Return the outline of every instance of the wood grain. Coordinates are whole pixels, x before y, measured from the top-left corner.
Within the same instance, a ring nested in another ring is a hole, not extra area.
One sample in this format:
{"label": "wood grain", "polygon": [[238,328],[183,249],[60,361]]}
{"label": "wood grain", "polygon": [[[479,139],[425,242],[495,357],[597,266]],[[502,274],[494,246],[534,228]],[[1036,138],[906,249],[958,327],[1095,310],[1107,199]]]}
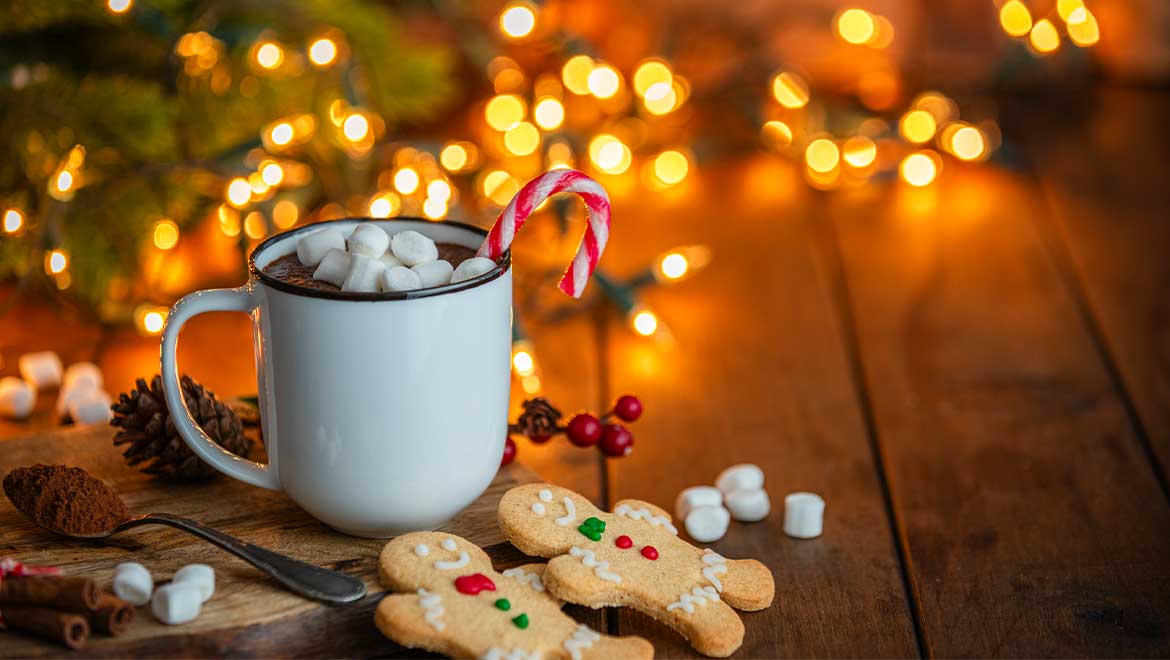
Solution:
{"label": "wood grain", "polygon": [[[611,476],[610,501],[638,497],[672,510],[675,496],[684,487],[712,483],[721,469],[739,461],[763,466],[774,509],[767,521],[752,524],[734,523],[725,538],[710,547],[727,556],[759,558],[773,571],[777,586],[776,604],[762,612],[743,614],[747,637],[736,657],[916,656],[918,651],[894,545],[827,286],[807,215],[808,199],[784,186],[785,181],[799,187],[792,172],[759,160],[704,181],[705,187],[616,207],[611,266],[629,271],[674,244],[708,243],[714,253],[711,266],[690,280],[644,293],[643,301],[661,315],[678,342],[668,349],[632,334],[619,318],[609,327],[610,398],[629,391],[643,398],[645,417],[630,425],[636,439],[633,455],[608,461]],[[784,494],[806,489],[822,494],[828,502],[824,536],[814,540],[794,540],[782,534]],[[644,634],[655,641],[657,658],[696,656],[682,638],[644,616],[622,609],[618,625],[622,634]]]}
{"label": "wood grain", "polygon": [[[40,463],[63,463],[83,467],[109,484],[125,499],[132,512],[161,511],[190,517],[244,540],[307,561],[363,578],[369,595],[360,602],[344,606],[327,606],[293,595],[245,563],[208,544],[169,528],[140,528],[103,542],[69,541],[43,531],[24,519],[5,498],[0,504],[0,554],[33,564],[61,566],[66,573],[92,576],[108,588],[116,564],[136,560],[149,568],[159,583],[188,563],[208,563],[217,571],[216,593],[195,622],[177,627],[162,626],[143,608],[125,634],[116,638],[94,637],[84,653],[88,657],[163,656],[372,656],[389,654],[402,649],[380,635],[373,624],[373,610],[384,592],[377,582],[376,557],[386,541],[350,537],[334,532],[305,513],[283,495],[224,478],[200,485],[171,485],[149,479],[125,466],[110,442],[113,430],[101,428],[40,433],[6,441],[0,454],[0,475],[18,466]],[[524,557],[503,540],[495,520],[499,497],[512,485],[537,480],[534,473],[517,463],[503,469],[485,495],[443,528],[485,548],[501,568],[526,562]],[[34,657],[60,655],[63,648],[20,635],[2,634],[1,657]]]}
{"label": "wood grain", "polygon": [[1078,313],[1029,218],[1043,209],[1027,182],[995,170],[949,164],[947,175],[929,190],[897,189],[890,197],[843,196],[832,199],[830,216],[839,235],[865,377],[897,515],[904,525],[913,585],[921,601],[927,650],[933,656],[1165,656],[1170,648],[1170,509]]}

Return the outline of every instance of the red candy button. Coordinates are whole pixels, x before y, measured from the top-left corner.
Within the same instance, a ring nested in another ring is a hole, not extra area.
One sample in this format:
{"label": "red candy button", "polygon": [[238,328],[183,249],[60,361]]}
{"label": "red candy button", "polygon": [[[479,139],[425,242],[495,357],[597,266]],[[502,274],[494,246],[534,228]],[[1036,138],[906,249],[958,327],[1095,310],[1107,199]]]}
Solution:
{"label": "red candy button", "polygon": [[484,575],[479,573],[456,577],[455,584],[458,591],[463,594],[470,595],[476,595],[485,590],[490,591],[495,591],[496,587],[491,579]]}
{"label": "red candy button", "polygon": [[650,560],[657,560],[659,556],[658,551],[652,546],[647,545],[642,548],[641,551],[642,556]]}
{"label": "red candy button", "polygon": [[623,549],[627,549],[631,548],[633,544],[632,540],[629,536],[625,535],[621,535],[615,539],[615,544],[618,548]]}

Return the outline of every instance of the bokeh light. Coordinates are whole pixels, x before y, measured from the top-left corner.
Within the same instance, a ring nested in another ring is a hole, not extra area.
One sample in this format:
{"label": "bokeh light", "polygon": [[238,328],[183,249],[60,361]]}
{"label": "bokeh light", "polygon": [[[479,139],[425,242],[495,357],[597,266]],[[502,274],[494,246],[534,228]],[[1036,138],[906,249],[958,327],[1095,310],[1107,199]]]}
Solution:
{"label": "bokeh light", "polygon": [[272,213],[273,222],[277,228],[283,229],[287,229],[295,225],[299,217],[299,210],[296,204],[289,200],[281,200],[274,205]]}
{"label": "bokeh light", "polygon": [[55,249],[47,253],[45,259],[45,269],[46,273],[53,275],[62,273],[68,266],[69,261],[68,256],[63,250]]}
{"label": "bokeh light", "polygon": [[977,160],[984,155],[986,148],[986,142],[982,133],[979,129],[973,126],[963,125],[948,133],[947,147],[957,158],[967,161]]}
{"label": "bokeh light", "polygon": [[167,219],[161,219],[154,224],[153,231],[153,242],[156,247],[161,250],[169,250],[173,248],[177,245],[179,238],[179,229],[177,224],[173,220]]}
{"label": "bokeh light", "polygon": [[925,143],[933,137],[937,129],[937,124],[933,115],[925,110],[913,110],[903,115],[899,123],[899,132],[907,141],[917,144]]}
{"label": "bokeh light", "polygon": [[775,120],[771,120],[764,123],[761,129],[761,136],[765,144],[779,150],[784,149],[791,145],[793,138],[793,133],[791,127],[783,121]]}
{"label": "bokeh light", "polygon": [[526,104],[519,96],[510,94],[494,96],[487,104],[484,111],[485,120],[491,128],[502,132],[507,130],[524,119],[526,112]]}
{"label": "bokeh light", "polygon": [[632,161],[632,155],[629,147],[616,137],[610,134],[600,134],[591,141],[588,148],[590,159],[597,168],[603,172],[610,174],[621,174],[628,169]]}
{"label": "bokeh light", "polygon": [[368,209],[370,216],[376,218],[387,218],[395,215],[401,210],[401,198],[393,192],[387,191],[376,196],[371,200]]}
{"label": "bokeh light", "polygon": [[511,3],[501,13],[499,19],[500,30],[505,36],[516,39],[525,37],[532,33],[536,22],[536,14],[534,8],[526,3]]}
{"label": "bokeh light", "polygon": [[262,42],[256,47],[255,57],[258,64],[263,68],[269,70],[278,68],[284,62],[284,51],[280,46],[272,42]]}
{"label": "bokeh light", "polygon": [[509,128],[504,135],[505,148],[510,152],[518,156],[526,156],[536,151],[540,144],[540,133],[534,125],[526,121],[522,121]]}
{"label": "bokeh light", "polygon": [[535,370],[535,361],[530,351],[525,348],[519,347],[514,347],[512,358],[512,365],[517,374],[521,376],[530,376]]}
{"label": "bokeh light", "polygon": [[393,179],[393,185],[398,192],[409,195],[413,193],[418,189],[420,182],[420,178],[416,170],[410,167],[404,167],[395,172]]}
{"label": "bokeh light", "polygon": [[115,14],[121,14],[126,12],[131,8],[133,3],[132,0],[107,0],[106,5],[107,10]]}
{"label": "bokeh light", "polygon": [[250,201],[252,194],[252,189],[247,179],[240,177],[235,177],[229,183],[226,192],[227,201],[233,206],[237,208],[242,208]]}
{"label": "bokeh light", "polygon": [[437,220],[442,218],[448,213],[448,206],[447,201],[428,197],[423,203],[423,213],[426,218]]}
{"label": "bokeh light", "polygon": [[1002,28],[1009,35],[1015,37],[1021,37],[1028,34],[1033,25],[1032,18],[1027,6],[1020,0],[1009,0],[1000,7],[999,14],[999,20]]}
{"label": "bokeh light", "polygon": [[653,171],[656,178],[664,184],[671,185],[679,183],[685,179],[690,169],[689,160],[685,154],[677,150],[667,150],[657,155],[653,161]]}
{"label": "bokeh light", "polygon": [[1067,30],[1070,41],[1079,47],[1088,47],[1096,44],[1100,38],[1099,27],[1095,16],[1082,6],[1071,13],[1067,25]]}
{"label": "bokeh light", "polygon": [[670,68],[663,62],[659,60],[647,60],[638,65],[634,73],[632,82],[634,90],[639,96],[645,96],[650,86],[661,84],[665,89],[669,89],[673,80],[673,75]]}
{"label": "bokeh light", "polygon": [[927,150],[910,153],[900,162],[899,173],[902,179],[912,186],[921,187],[928,185],[936,179],[939,171],[941,162],[935,153]]}
{"label": "bokeh light", "polygon": [[270,139],[275,145],[282,146],[290,144],[294,137],[294,130],[292,125],[287,122],[282,122],[274,125],[270,132]]}
{"label": "bokeh light", "polygon": [[473,165],[476,159],[476,149],[474,145],[470,143],[455,142],[446,144],[440,152],[439,160],[442,166],[450,172],[459,172]]}
{"label": "bokeh light", "polygon": [[587,90],[598,99],[609,99],[616,95],[621,85],[621,77],[615,69],[607,64],[598,64],[589,74],[587,80]]}
{"label": "bokeh light", "polygon": [[862,168],[867,167],[875,161],[877,153],[877,147],[873,140],[866,136],[859,135],[848,138],[842,146],[842,159],[849,165],[856,168]]}
{"label": "bokeh light", "polygon": [[868,12],[861,9],[853,8],[841,12],[836,19],[836,26],[837,34],[844,40],[849,43],[858,45],[866,43],[874,37],[876,30],[876,23],[874,17]]}
{"label": "bokeh light", "polygon": [[1060,45],[1060,37],[1054,25],[1047,19],[1041,19],[1035,23],[1029,35],[1029,42],[1036,51],[1042,54],[1047,54],[1056,51]]}
{"label": "bokeh light", "polygon": [[819,173],[827,173],[837,168],[840,158],[840,150],[834,142],[826,138],[819,138],[812,141],[805,150],[805,160],[809,169]]}
{"label": "bokeh light", "polygon": [[359,142],[365,139],[369,134],[370,127],[369,122],[363,114],[359,113],[352,113],[343,120],[342,129],[343,134],[350,142]]}
{"label": "bokeh light", "polygon": [[805,106],[809,100],[809,89],[807,83],[799,76],[790,72],[781,72],[772,78],[772,92],[777,101],[783,106],[790,109],[796,109]]}
{"label": "bokeh light", "polygon": [[566,88],[571,92],[578,95],[585,95],[590,93],[588,82],[595,65],[593,59],[586,55],[577,55],[567,60],[562,69],[562,80]]}
{"label": "bokeh light", "polygon": [[503,206],[507,204],[520,188],[519,182],[507,172],[500,170],[494,170],[487,173],[483,178],[482,185],[485,196],[498,206]]}
{"label": "bokeh light", "polygon": [[278,186],[284,179],[284,169],[277,163],[273,162],[263,163],[260,169],[261,178],[268,186]]}
{"label": "bokeh light", "polygon": [[24,216],[22,212],[17,209],[10,208],[5,210],[3,218],[3,228],[5,232],[10,234],[18,232],[24,226]]}
{"label": "bokeh light", "polygon": [[545,97],[536,102],[533,111],[533,117],[536,124],[545,130],[553,130],[561,126],[564,120],[564,107],[560,101],[554,98],[549,97]]}
{"label": "bokeh light", "polygon": [[631,321],[631,325],[635,332],[643,336],[652,336],[658,329],[659,325],[659,321],[656,315],[652,312],[648,310],[640,310],[633,315]]}
{"label": "bokeh light", "polygon": [[164,313],[158,310],[151,310],[142,315],[142,329],[149,334],[157,334],[161,332],[165,324],[165,317]]}
{"label": "bokeh light", "polygon": [[310,61],[315,65],[319,67],[325,67],[333,63],[337,55],[337,47],[335,42],[328,38],[323,37],[317,39],[311,43],[308,49],[308,56]]}

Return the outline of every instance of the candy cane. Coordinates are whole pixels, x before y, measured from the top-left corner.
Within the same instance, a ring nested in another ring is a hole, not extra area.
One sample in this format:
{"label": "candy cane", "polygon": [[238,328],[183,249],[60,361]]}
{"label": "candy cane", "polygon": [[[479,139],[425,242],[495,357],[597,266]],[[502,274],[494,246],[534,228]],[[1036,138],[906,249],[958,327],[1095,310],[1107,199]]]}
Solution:
{"label": "candy cane", "polygon": [[478,256],[497,259],[508,249],[515,236],[534,209],[552,195],[561,192],[574,192],[582,198],[589,211],[588,225],[573,261],[560,280],[558,287],[565,293],[575,298],[580,297],[605,248],[609,236],[610,218],[610,203],[607,193],[597,182],[580,172],[573,170],[552,170],[530,181],[513,197],[498,218],[478,252]]}

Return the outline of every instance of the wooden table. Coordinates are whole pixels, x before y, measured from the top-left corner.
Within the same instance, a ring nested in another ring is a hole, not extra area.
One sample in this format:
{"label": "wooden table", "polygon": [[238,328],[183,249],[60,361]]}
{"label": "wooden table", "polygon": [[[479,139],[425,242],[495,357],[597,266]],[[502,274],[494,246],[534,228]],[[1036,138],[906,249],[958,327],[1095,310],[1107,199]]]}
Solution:
{"label": "wooden table", "polygon": [[[775,505],[791,490],[813,490],[828,501],[824,536],[803,542],[782,535],[780,511],[761,524],[736,524],[714,548],[725,555],[759,557],[776,572],[778,601],[766,612],[745,615],[747,636],[738,657],[817,656],[1162,656],[1170,654],[1170,188],[1163,162],[1170,149],[1170,94],[1106,89],[1069,111],[1003,104],[1014,168],[949,163],[938,185],[924,190],[879,185],[825,196],[806,189],[790,166],[760,155],[706,165],[682,190],[642,200],[618,200],[607,269],[630,274],[669,245],[707,242],[715,254],[710,268],[691,280],[647,292],[643,298],[668,323],[677,343],[666,349],[632,335],[617,315],[601,310],[554,324],[529,323],[549,398],[566,409],[603,407],[624,391],[642,396],[648,411],[635,425],[634,455],[609,462],[560,442],[538,447],[521,441],[521,460],[548,479],[579,490],[602,506],[632,496],[669,506],[680,488],[709,482],[731,462],[751,461],[764,467]],[[5,375],[22,351],[53,347],[70,360],[97,359],[116,390],[157,367],[157,340],[66,318],[23,301],[0,322]],[[230,315],[195,319],[184,334],[179,363],[224,396],[254,391],[247,318]],[[648,618],[622,610],[583,614],[590,625],[615,633],[646,635],[663,658],[693,654],[680,638]],[[46,422],[44,409],[28,425],[4,424],[6,434]]]}

